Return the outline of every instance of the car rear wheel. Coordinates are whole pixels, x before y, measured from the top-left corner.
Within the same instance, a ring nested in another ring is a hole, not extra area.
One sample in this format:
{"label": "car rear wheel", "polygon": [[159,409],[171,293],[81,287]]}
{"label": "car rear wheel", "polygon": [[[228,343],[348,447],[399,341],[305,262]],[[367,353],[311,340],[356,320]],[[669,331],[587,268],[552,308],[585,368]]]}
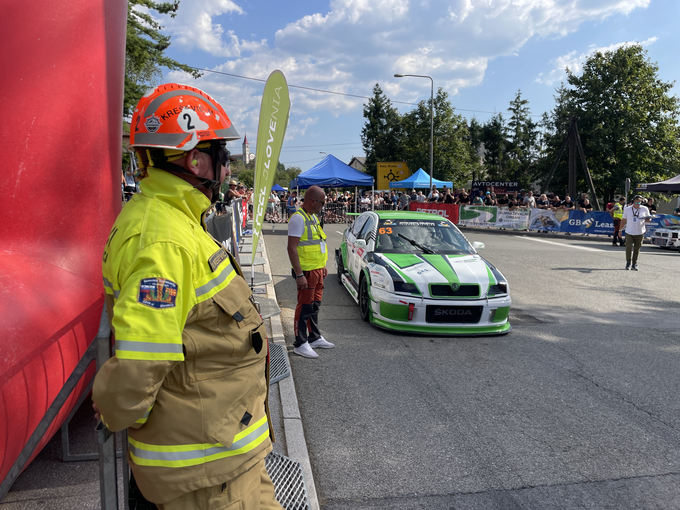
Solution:
{"label": "car rear wheel", "polygon": [[359,292],[359,302],[361,317],[363,321],[369,321],[370,309],[370,299],[368,293],[368,287],[367,280],[364,276],[361,280]]}

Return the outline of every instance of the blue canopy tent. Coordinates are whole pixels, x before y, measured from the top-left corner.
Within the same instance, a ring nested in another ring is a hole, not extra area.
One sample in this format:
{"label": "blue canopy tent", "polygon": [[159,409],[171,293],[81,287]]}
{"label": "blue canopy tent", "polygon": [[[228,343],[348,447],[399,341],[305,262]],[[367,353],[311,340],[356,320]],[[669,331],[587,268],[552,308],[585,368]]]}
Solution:
{"label": "blue canopy tent", "polygon": [[[411,176],[400,181],[392,181],[389,185],[390,188],[408,188],[412,189],[419,188],[430,188],[430,176],[421,168]],[[448,188],[452,188],[452,182],[448,181],[443,181],[432,178],[432,184],[438,187],[448,186]]]}
{"label": "blue canopy tent", "polygon": [[[374,190],[374,178],[345,164],[333,156],[329,154],[320,162],[290,182],[290,189],[295,188],[300,188],[305,189],[315,185],[321,187],[330,187],[371,186],[373,196]],[[358,196],[355,192],[355,199],[358,200]],[[375,201],[371,200],[372,205]]]}
{"label": "blue canopy tent", "polygon": [[279,192],[285,191],[285,189],[279,185],[278,184],[274,184],[271,188],[272,191]]}
{"label": "blue canopy tent", "polygon": [[374,178],[349,166],[339,160],[332,155],[327,155],[323,160],[290,182],[290,188],[300,188],[305,189],[314,185],[323,187],[373,186]]}

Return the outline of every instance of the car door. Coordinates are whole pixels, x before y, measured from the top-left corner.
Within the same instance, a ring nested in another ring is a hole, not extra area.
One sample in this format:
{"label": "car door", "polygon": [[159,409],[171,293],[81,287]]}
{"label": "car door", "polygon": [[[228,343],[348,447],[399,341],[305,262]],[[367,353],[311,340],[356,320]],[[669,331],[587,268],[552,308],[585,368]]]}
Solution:
{"label": "car door", "polygon": [[365,260],[369,247],[373,238],[373,233],[377,224],[377,218],[374,213],[366,213],[367,219],[358,232],[354,245],[353,263],[350,267],[350,271],[354,279],[357,283],[359,282],[361,273],[366,264]]}
{"label": "car door", "polygon": [[346,257],[343,262],[345,268],[353,279],[355,277],[352,269],[355,263],[355,254],[356,250],[355,243],[358,235],[368,219],[368,214],[363,214],[358,216],[352,225],[347,231],[346,236]]}

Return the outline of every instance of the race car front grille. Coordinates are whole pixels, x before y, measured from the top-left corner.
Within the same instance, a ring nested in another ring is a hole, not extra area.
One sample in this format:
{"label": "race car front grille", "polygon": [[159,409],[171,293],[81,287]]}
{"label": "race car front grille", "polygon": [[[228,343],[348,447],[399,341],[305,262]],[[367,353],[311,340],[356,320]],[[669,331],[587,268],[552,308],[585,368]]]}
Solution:
{"label": "race car front grille", "polygon": [[438,284],[430,284],[430,293],[431,297],[442,298],[473,297],[480,297],[480,290],[479,285],[475,284],[466,285],[450,284]]}
{"label": "race car front grille", "polygon": [[480,321],[484,306],[470,306],[466,307],[456,306],[450,306],[428,305],[426,308],[426,322],[431,323],[459,323],[474,324]]}

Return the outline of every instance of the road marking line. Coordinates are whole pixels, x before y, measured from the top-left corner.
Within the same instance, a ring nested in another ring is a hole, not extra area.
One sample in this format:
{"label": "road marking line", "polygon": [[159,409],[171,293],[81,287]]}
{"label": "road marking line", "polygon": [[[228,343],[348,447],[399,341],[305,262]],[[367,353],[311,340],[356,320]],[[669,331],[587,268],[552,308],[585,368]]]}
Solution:
{"label": "road marking line", "polygon": [[570,245],[542,239],[537,239],[530,237],[526,237],[522,236],[521,239],[523,239],[550,244],[556,245],[562,247],[567,247],[575,249],[579,249],[589,251],[601,252],[606,250],[597,249],[593,248],[585,247]]}
{"label": "road marking line", "polygon": [[341,235],[343,235],[343,232],[337,231],[335,232]]}

